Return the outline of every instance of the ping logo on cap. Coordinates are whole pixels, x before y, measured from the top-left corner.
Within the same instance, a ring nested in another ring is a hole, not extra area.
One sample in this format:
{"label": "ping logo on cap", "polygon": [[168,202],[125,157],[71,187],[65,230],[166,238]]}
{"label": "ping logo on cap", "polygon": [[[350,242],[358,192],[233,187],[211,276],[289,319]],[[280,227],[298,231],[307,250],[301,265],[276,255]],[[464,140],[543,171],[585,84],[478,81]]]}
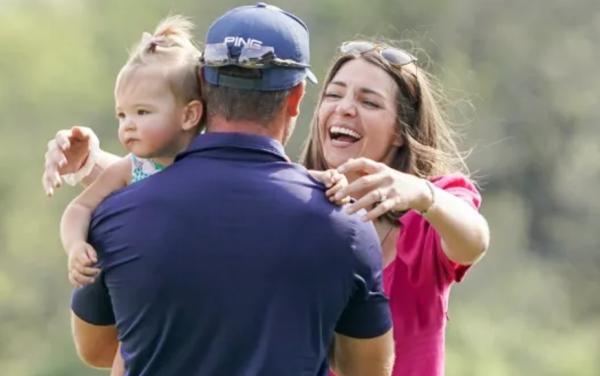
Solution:
{"label": "ping logo on cap", "polygon": [[244,39],[246,38],[235,36],[228,36],[224,38],[224,44],[228,45],[232,45],[236,47],[241,47],[239,46],[250,48],[258,48],[262,47],[262,41],[256,39],[250,38]]}

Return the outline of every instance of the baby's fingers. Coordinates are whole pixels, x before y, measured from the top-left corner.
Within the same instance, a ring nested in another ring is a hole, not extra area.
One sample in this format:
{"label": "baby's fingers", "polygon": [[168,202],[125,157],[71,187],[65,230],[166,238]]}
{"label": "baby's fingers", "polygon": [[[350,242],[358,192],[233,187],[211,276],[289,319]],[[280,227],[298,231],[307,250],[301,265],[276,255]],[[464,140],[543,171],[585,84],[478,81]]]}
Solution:
{"label": "baby's fingers", "polygon": [[81,275],[94,278],[95,277],[100,273],[100,269],[99,268],[84,266],[80,268],[79,267],[78,271]]}
{"label": "baby's fingers", "polygon": [[92,246],[88,245],[87,246],[85,250],[85,253],[89,261],[93,264],[97,263],[98,259],[97,258],[97,254],[95,250]]}
{"label": "baby's fingers", "polygon": [[92,277],[85,276],[80,273],[76,271],[72,271],[70,272],[69,273],[69,280],[71,284],[75,287],[81,287],[85,285],[93,283],[95,279]]}

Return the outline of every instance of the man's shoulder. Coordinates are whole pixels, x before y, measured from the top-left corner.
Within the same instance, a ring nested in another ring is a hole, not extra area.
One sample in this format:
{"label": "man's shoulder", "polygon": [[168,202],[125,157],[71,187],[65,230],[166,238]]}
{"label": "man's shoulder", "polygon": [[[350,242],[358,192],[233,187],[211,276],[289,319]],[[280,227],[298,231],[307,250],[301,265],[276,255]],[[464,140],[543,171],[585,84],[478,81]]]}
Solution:
{"label": "man's shoulder", "polygon": [[146,179],[129,185],[112,193],[101,202],[95,210],[93,214],[93,218],[100,218],[113,215],[118,212],[122,213],[126,209],[135,207],[140,202],[141,202],[146,194],[151,191],[146,188],[146,181],[150,179]]}

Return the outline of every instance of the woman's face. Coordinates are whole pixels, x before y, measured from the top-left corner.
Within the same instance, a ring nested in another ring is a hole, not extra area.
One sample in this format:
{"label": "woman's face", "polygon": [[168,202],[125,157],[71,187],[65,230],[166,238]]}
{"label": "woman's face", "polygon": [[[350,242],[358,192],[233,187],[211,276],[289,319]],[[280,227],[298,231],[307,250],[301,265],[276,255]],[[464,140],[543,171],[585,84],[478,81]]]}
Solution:
{"label": "woman's face", "polygon": [[394,80],[382,69],[360,58],[356,58],[344,64],[326,87],[324,95],[318,111],[318,124],[325,160],[330,168],[334,168],[342,164],[351,158],[364,157],[387,164],[391,162],[402,141],[395,131],[396,115],[396,97],[398,88]]}

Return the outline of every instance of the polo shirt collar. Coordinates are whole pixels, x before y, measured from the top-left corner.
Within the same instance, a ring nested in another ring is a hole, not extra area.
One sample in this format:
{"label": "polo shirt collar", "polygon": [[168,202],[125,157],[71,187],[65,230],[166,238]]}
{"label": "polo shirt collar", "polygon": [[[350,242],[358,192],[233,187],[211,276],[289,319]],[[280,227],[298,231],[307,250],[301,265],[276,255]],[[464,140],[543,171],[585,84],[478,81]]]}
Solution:
{"label": "polo shirt collar", "polygon": [[231,148],[270,154],[280,160],[288,162],[290,161],[286,155],[283,147],[281,143],[269,137],[251,134],[227,132],[207,132],[196,137],[185,151],[177,155],[175,161],[180,160],[194,154],[206,152],[217,149]]}

